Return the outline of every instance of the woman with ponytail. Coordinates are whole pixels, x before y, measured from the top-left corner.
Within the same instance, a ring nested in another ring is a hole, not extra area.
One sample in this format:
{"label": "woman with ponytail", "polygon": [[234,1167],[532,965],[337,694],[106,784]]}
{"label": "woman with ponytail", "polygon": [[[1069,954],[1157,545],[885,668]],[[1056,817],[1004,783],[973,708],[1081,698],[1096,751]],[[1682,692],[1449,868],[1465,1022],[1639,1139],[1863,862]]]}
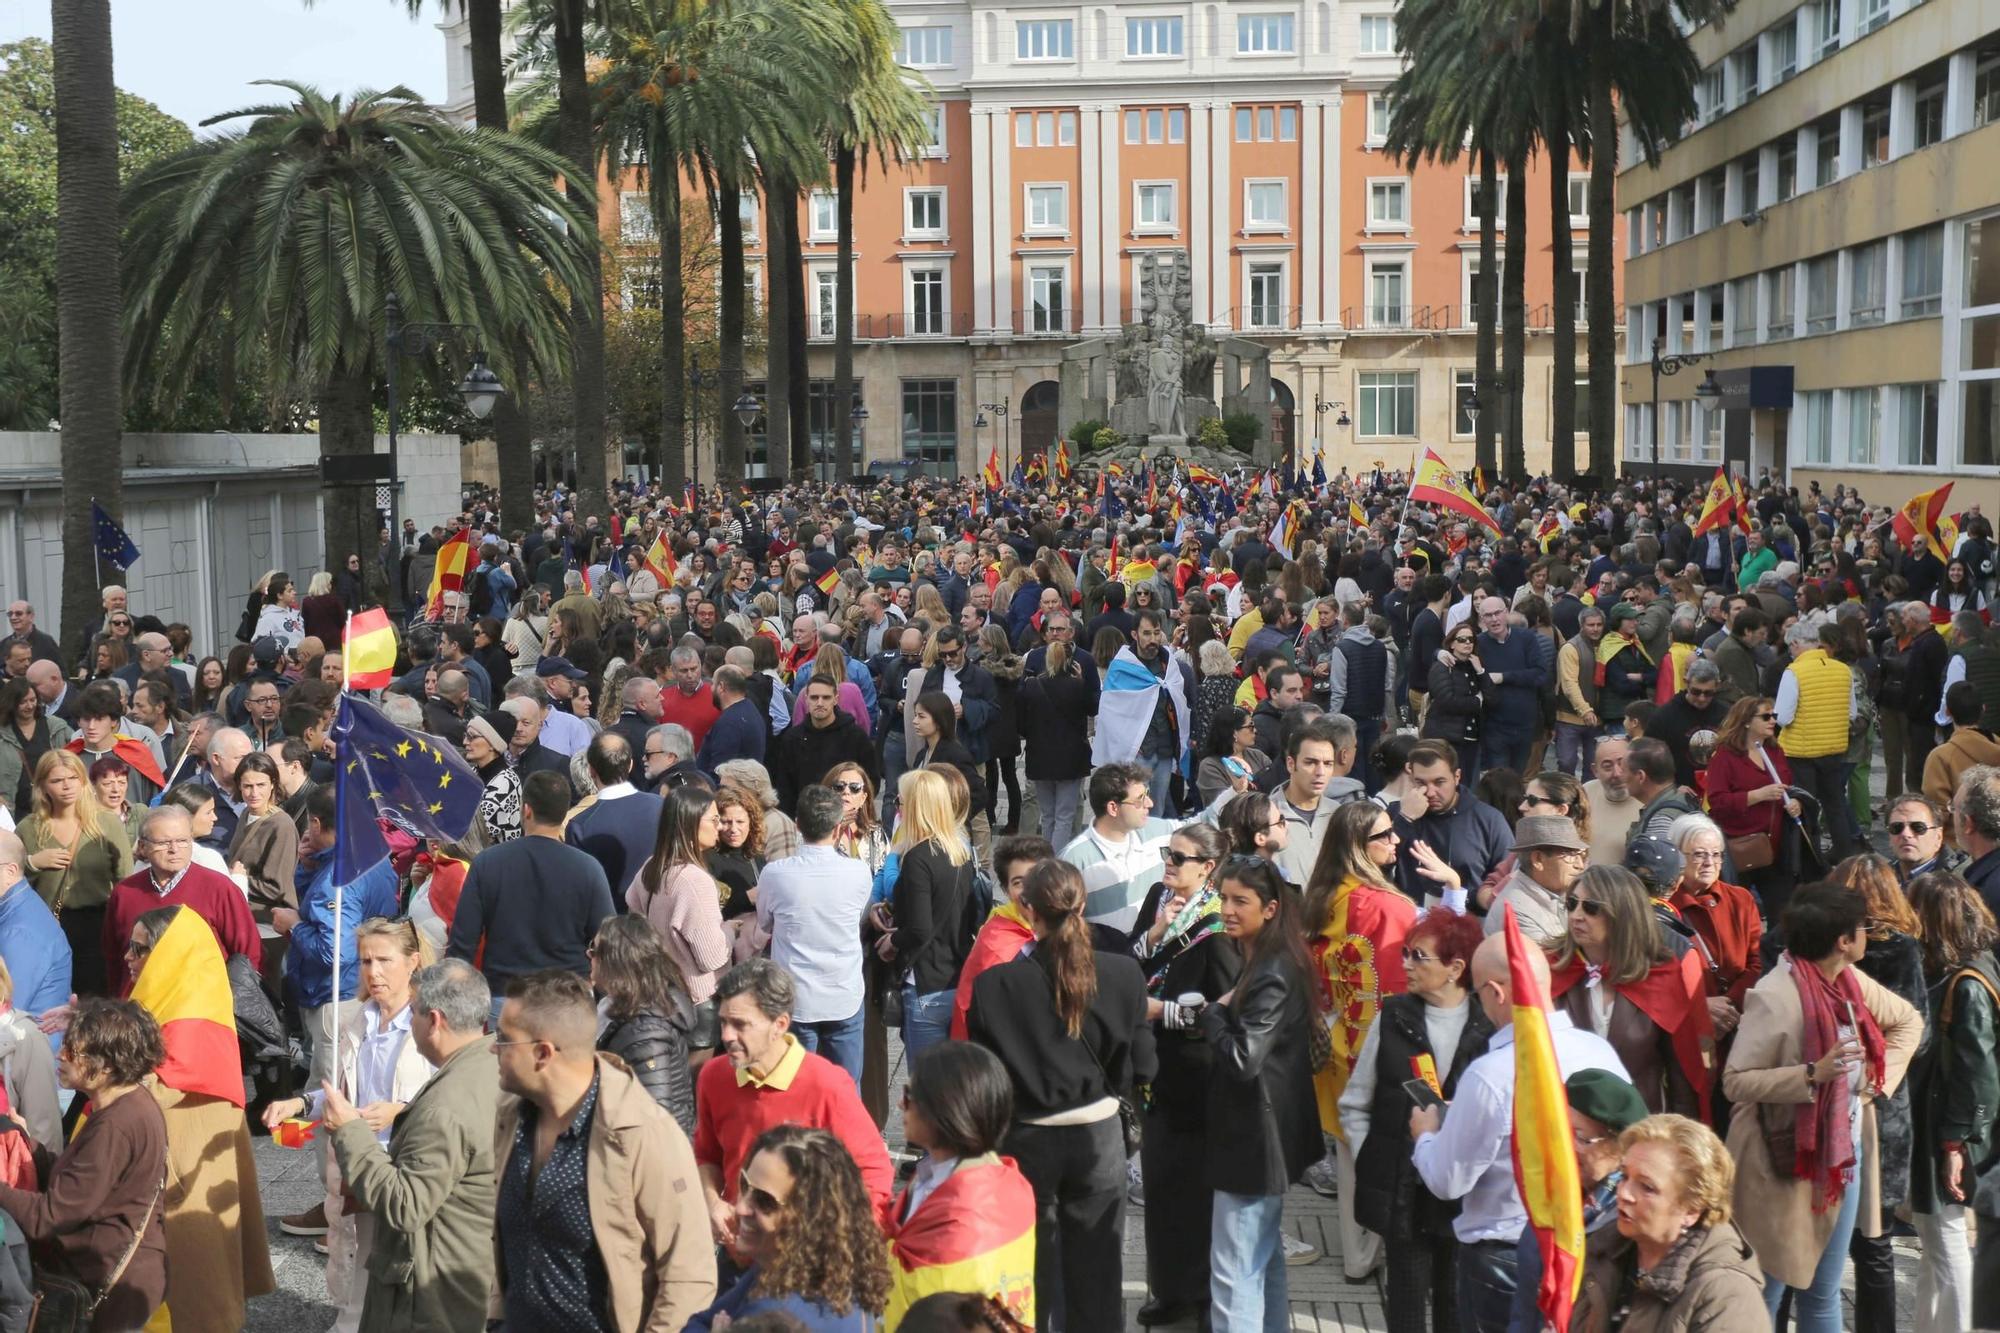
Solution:
{"label": "woman with ponytail", "polygon": [[1199,1022],[1213,1056],[1206,1120],[1231,1131],[1207,1137],[1206,1181],[1214,1191],[1211,1254],[1211,1324],[1217,1333],[1258,1333],[1269,1326],[1266,1312],[1288,1309],[1286,1266],[1281,1241],[1284,1194],[1324,1152],[1313,1078],[1311,1024],[1318,1020],[1299,896],[1268,860],[1236,855],[1219,871],[1219,913],[1224,931],[1242,957],[1242,978],[1233,990],[1203,1010]]}
{"label": "woman with ponytail", "polygon": [[1129,953],[1094,952],[1084,913],[1085,894],[1081,873],[1068,863],[1050,858],[1030,870],[1019,906],[1037,942],[1031,954],[988,969],[974,982],[967,1034],[999,1057],[1014,1086],[1014,1116],[1001,1150],[1015,1159],[1033,1186],[1037,1204],[1036,1267],[1038,1327],[1089,1330],[1123,1327],[1121,1276],[1126,1148],[1121,1128],[1120,1098],[1153,1079],[1157,1066],[1143,974]]}

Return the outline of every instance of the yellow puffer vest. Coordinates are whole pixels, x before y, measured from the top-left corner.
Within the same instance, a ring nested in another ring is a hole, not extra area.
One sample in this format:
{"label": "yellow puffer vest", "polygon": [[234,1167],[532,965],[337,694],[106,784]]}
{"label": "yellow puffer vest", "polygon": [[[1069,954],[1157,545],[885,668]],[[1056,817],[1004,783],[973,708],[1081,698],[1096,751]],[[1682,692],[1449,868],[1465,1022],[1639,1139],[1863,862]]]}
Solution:
{"label": "yellow puffer vest", "polygon": [[1798,706],[1792,724],[1782,729],[1779,740],[1787,755],[1794,758],[1816,758],[1845,753],[1849,743],[1849,713],[1852,689],[1852,672],[1847,665],[1829,657],[1824,649],[1814,649],[1796,659],[1787,669],[1796,679],[1799,693]]}

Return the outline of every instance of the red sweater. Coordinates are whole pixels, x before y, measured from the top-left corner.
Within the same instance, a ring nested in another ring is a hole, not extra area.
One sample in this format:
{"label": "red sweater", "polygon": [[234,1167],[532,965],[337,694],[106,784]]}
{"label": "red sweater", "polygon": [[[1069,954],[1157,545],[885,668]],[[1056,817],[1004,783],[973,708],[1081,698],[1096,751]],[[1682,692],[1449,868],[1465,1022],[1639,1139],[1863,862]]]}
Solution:
{"label": "red sweater", "polygon": [[[1762,833],[1777,836],[1784,806],[1776,801],[1748,803],[1747,793],[1771,784],[1770,776],[1761,763],[1726,745],[1717,746],[1706,772],[1706,796],[1710,814],[1727,838]],[[1790,784],[1792,777],[1790,765],[1777,741],[1766,741],[1764,748],[1783,783]]]}
{"label": "red sweater", "polygon": [[123,955],[135,920],[148,911],[171,906],[186,906],[195,910],[212,928],[225,958],[241,954],[260,964],[264,945],[243,892],[227,877],[198,865],[189,865],[172,891],[162,896],[153,886],[150,868],[144,868],[116,884],[107,903],[101,939],[108,987],[112,996],[125,996],[130,986]]}
{"label": "red sweater", "polygon": [[685,694],[676,686],[669,686],[661,691],[662,724],[671,723],[683,726],[690,734],[695,752],[699,752],[705,737],[719,715],[709,688],[705,684],[692,695]]}
{"label": "red sweater", "polygon": [[881,1134],[861,1101],[855,1083],[842,1068],[798,1045],[795,1036],[787,1039],[792,1046],[766,1083],[741,1082],[727,1057],[706,1061],[697,1077],[697,1118],[693,1145],[697,1165],[718,1168],[724,1198],[735,1201],[740,1173],[757,1138],[770,1128],[790,1124],[825,1129],[840,1139],[855,1160],[881,1220],[889,1221],[893,1172]]}

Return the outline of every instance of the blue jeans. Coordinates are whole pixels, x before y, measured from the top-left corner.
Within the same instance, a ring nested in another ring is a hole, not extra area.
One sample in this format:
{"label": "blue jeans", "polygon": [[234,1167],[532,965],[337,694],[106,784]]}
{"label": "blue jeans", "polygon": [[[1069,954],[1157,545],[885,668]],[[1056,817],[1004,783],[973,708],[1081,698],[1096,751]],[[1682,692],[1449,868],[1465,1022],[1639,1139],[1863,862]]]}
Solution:
{"label": "blue jeans", "polygon": [[1517,1284],[1517,1242],[1487,1241],[1461,1245],[1458,1252],[1458,1302],[1460,1326],[1466,1333],[1506,1333],[1510,1326],[1514,1295]]}
{"label": "blue jeans", "polygon": [[820,1054],[846,1071],[854,1080],[859,1091],[863,1058],[863,1015],[860,1009],[847,1019],[793,1022],[791,1030],[805,1049]]}
{"label": "blue jeans", "polygon": [[1215,1333],[1281,1333],[1290,1328],[1287,1273],[1281,1241],[1283,1195],[1242,1195],[1216,1190],[1212,1207],[1211,1272],[1211,1320]]}
{"label": "blue jeans", "polygon": [[1142,758],[1136,761],[1151,768],[1151,776],[1148,783],[1148,790],[1153,802],[1153,818],[1175,819],[1178,812],[1171,807],[1171,781],[1178,769],[1178,762],[1176,758],[1164,757],[1160,758]]}
{"label": "blue jeans", "polygon": [[1525,778],[1528,756],[1533,747],[1532,733],[1518,735],[1493,729],[1489,727],[1480,744],[1479,768],[1482,772],[1489,769],[1504,768],[1512,771]]}
{"label": "blue jeans", "polygon": [[[1843,1194],[1834,1226],[1808,1288],[1795,1290],[1792,1306],[1793,1324],[1798,1333],[1840,1333],[1844,1326],[1841,1292],[1841,1281],[1849,1253],[1851,1235],[1857,1218],[1860,1188],[1858,1168]],[[1787,1285],[1768,1274],[1765,1280],[1765,1301],[1768,1311],[1774,1319]]]}
{"label": "blue jeans", "polygon": [[948,989],[920,996],[914,986],[906,983],[900,988],[903,1013],[902,1035],[906,1061],[912,1066],[919,1054],[931,1046],[948,1039],[956,991]]}
{"label": "blue jeans", "polygon": [[1033,780],[1033,788],[1040,817],[1040,833],[1058,851],[1079,832],[1079,811],[1085,778],[1058,780]]}
{"label": "blue jeans", "polygon": [[1602,727],[1559,721],[1555,725],[1556,770],[1586,780],[1593,776],[1595,753]]}

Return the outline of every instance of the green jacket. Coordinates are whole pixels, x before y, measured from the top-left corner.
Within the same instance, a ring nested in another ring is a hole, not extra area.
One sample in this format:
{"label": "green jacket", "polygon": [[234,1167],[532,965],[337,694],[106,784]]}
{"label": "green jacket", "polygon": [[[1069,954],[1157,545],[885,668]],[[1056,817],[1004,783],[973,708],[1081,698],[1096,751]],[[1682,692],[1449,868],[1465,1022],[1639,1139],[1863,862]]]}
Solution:
{"label": "green jacket", "polygon": [[[11,725],[0,723],[0,803],[10,804],[14,801],[26,763],[25,752]],[[69,723],[53,714],[44,713],[38,725],[47,728],[49,745],[52,749],[64,747],[74,734]],[[17,824],[26,818],[32,810],[25,808],[11,811]]]}
{"label": "green jacket", "polygon": [[1753,590],[1762,574],[1774,570],[1778,562],[1775,551],[1767,546],[1752,555],[1746,555],[1740,566],[1737,584],[1739,591]]}
{"label": "green jacket", "polygon": [[493,1241],[497,1188],[493,1137],[500,1093],[493,1038],[487,1035],[451,1056],[397,1118],[386,1152],[363,1120],[350,1121],[333,1134],[333,1147],[350,1192],[376,1222],[360,1328],[363,1333],[457,1333],[484,1328],[494,1271]]}

